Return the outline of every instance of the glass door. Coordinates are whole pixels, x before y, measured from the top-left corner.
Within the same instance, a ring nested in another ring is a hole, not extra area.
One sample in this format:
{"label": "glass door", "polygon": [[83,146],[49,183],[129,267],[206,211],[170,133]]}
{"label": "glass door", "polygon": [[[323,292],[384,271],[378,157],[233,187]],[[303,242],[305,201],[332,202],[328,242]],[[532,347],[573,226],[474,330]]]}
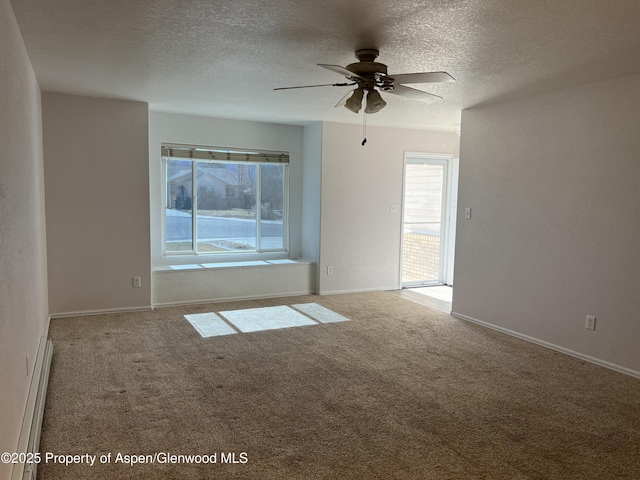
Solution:
{"label": "glass door", "polygon": [[404,184],[402,250],[402,287],[440,284],[444,283],[443,278],[445,270],[446,234],[448,167],[449,159],[421,156],[407,156],[405,161]]}

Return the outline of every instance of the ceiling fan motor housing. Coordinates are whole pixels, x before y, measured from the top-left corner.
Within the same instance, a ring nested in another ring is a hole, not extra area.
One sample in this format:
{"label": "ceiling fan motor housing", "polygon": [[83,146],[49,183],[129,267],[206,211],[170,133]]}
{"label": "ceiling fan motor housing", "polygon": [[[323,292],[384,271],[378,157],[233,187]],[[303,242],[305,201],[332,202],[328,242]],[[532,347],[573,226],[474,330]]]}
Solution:
{"label": "ceiling fan motor housing", "polygon": [[[383,91],[391,91],[393,88],[393,79],[387,76],[387,65],[374,61],[379,54],[378,50],[372,49],[364,49],[356,51],[356,56],[360,61],[345,66],[345,69],[360,77],[351,78],[359,83],[360,88],[371,89],[377,87]],[[362,78],[366,79],[363,82]]]}
{"label": "ceiling fan motor housing", "polygon": [[387,66],[383,64],[376,62],[358,62],[347,65],[345,68],[351,72],[366,78],[374,78],[376,74],[387,75]]}

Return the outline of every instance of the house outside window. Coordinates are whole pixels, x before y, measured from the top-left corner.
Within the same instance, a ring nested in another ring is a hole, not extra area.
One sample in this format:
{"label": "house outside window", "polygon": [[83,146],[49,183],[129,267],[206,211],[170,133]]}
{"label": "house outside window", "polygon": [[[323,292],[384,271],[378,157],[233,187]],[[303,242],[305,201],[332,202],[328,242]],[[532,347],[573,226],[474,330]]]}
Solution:
{"label": "house outside window", "polygon": [[288,249],[288,153],[254,150],[163,144],[162,149],[164,196],[164,256],[181,255],[211,255],[211,259],[226,259],[228,255],[247,253],[259,254],[286,253]]}

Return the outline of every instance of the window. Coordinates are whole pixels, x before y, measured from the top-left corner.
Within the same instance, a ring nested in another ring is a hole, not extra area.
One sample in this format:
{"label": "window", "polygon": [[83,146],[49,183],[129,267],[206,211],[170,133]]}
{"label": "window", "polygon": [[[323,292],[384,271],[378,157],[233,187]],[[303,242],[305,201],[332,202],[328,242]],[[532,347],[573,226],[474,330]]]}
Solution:
{"label": "window", "polygon": [[162,144],[165,189],[164,246],[164,255],[197,254],[218,255],[222,254],[287,252],[288,210],[288,169],[289,155],[285,152],[276,152]]}

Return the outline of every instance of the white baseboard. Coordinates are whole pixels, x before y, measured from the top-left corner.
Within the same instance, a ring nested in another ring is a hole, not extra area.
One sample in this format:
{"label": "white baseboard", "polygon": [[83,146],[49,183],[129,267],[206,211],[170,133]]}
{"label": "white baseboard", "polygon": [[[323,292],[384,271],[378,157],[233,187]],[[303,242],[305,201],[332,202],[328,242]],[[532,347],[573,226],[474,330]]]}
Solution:
{"label": "white baseboard", "polygon": [[262,299],[300,296],[309,295],[314,295],[317,293],[313,291],[301,291],[297,292],[287,292],[275,294],[256,295],[227,297],[223,298],[207,299],[187,301],[170,302],[158,303],[154,304],[152,308],[162,308],[182,306],[197,305],[216,303],[239,301],[258,300]]}
{"label": "white baseboard", "polygon": [[509,329],[502,327],[462,314],[455,312],[451,312],[451,316],[463,320],[480,325],[535,344],[566,354],[589,362],[633,377],[640,378],[640,372],[597,358],[556,345]]}
{"label": "white baseboard", "polygon": [[[53,343],[45,337],[41,337],[39,346],[34,366],[21,429],[16,453],[34,454],[39,452],[39,445],[49,374],[53,350]],[[35,480],[37,471],[37,463],[15,463],[10,480]]]}
{"label": "white baseboard", "polygon": [[50,314],[50,319],[55,319],[71,317],[86,316],[98,315],[114,313],[124,313],[142,311],[147,311],[152,310],[152,306],[144,306],[140,307],[120,308],[80,311],[66,312]]}
{"label": "white baseboard", "polygon": [[319,295],[334,295],[338,294],[361,293],[386,291],[398,290],[402,288],[397,286],[385,287],[380,287],[364,289],[335,290],[331,291],[322,291],[317,294]]}

